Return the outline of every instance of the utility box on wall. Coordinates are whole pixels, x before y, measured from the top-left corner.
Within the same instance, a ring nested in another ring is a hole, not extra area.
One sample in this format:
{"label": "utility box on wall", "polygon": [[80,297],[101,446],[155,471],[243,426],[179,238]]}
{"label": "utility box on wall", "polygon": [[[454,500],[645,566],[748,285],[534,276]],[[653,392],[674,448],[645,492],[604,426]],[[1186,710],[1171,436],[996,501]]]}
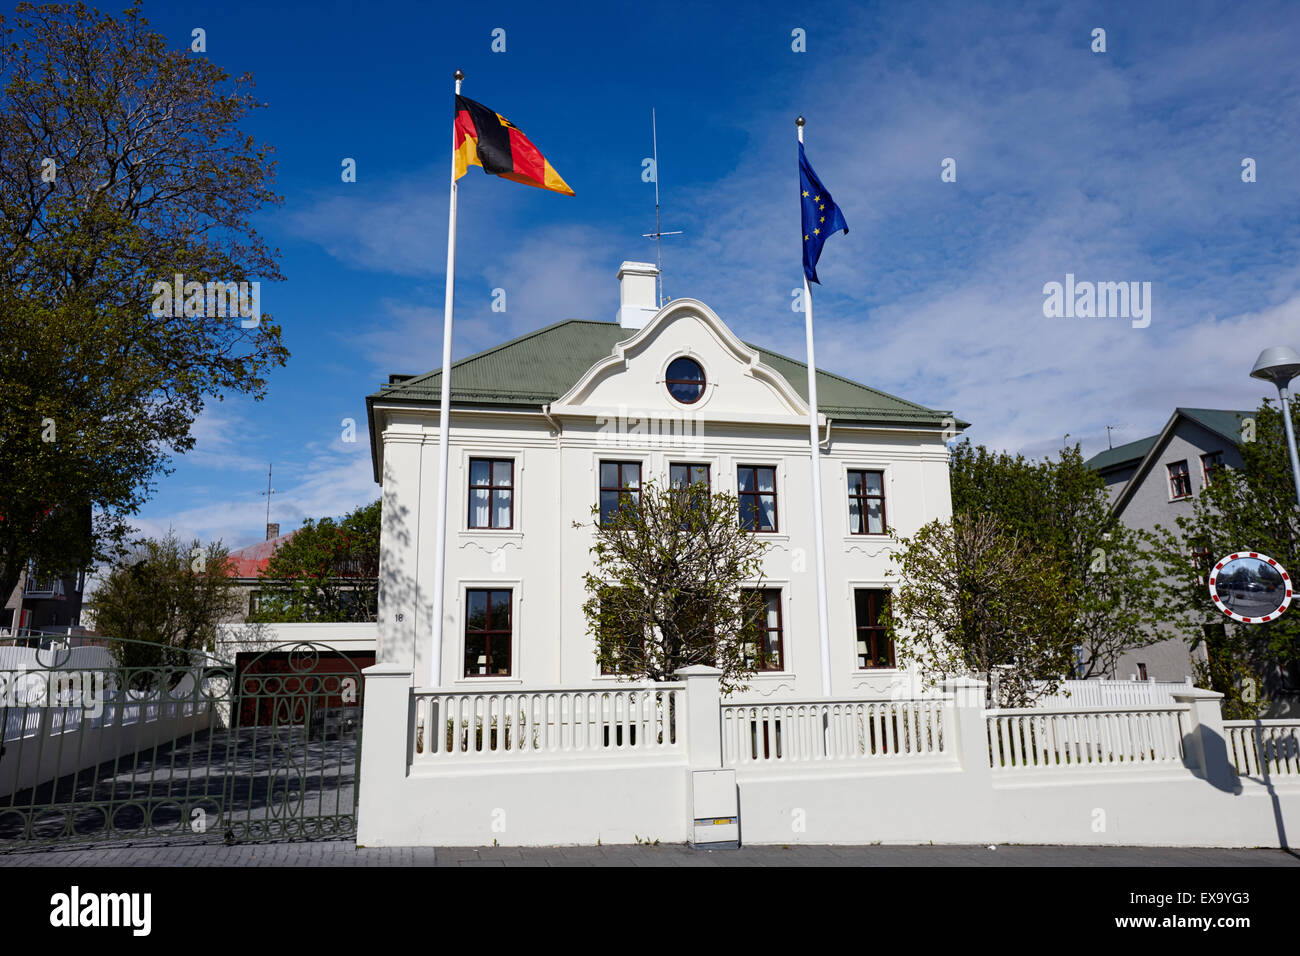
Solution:
{"label": "utility box on wall", "polygon": [[692,845],[705,848],[735,848],[739,846],[738,799],[735,770],[717,770],[713,771],[696,771],[692,773],[692,812],[693,818]]}

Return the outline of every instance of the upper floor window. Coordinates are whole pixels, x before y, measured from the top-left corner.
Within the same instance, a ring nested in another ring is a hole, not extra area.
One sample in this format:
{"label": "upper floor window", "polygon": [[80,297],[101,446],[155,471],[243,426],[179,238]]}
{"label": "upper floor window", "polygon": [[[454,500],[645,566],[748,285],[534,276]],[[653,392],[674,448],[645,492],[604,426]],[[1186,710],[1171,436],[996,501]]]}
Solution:
{"label": "upper floor window", "polygon": [[600,520],[602,525],[611,519],[621,506],[625,504],[638,509],[640,505],[641,467],[640,462],[600,461]]}
{"label": "upper floor window", "polygon": [[739,466],[738,471],[739,506],[741,526],[747,530],[769,532],[778,531],[777,493],[775,482],[775,468],[760,466]]}
{"label": "upper floor window", "polygon": [[882,620],[882,611],[889,592],[883,589],[856,589],[854,593],[855,602],[857,666],[861,669],[894,667],[894,650]]}
{"label": "upper floor window", "polygon": [[509,676],[511,672],[512,634],[511,593],[510,589],[467,589],[466,594],[466,615],[464,651],[465,677],[492,676]]}
{"label": "upper floor window", "polygon": [[1169,476],[1170,490],[1170,498],[1182,498],[1192,496],[1189,470],[1187,460],[1167,464]]}
{"label": "upper floor window", "polygon": [[479,529],[485,528],[506,529],[513,527],[513,461],[509,459],[492,459],[470,458],[469,514],[468,523],[470,528]]}
{"label": "upper floor window", "polygon": [[1219,451],[1201,455],[1203,471],[1204,483],[1207,488],[1211,485],[1216,471],[1223,467],[1223,453]]}
{"label": "upper floor window", "polygon": [[698,401],[704,394],[706,382],[704,370],[696,360],[680,356],[669,364],[666,371],[665,384],[671,396],[677,401],[684,404],[692,404]]}
{"label": "upper floor window", "polygon": [[746,663],[752,663],[757,671],[779,671],[783,669],[783,633],[781,607],[781,591],[777,589],[759,589],[746,592],[757,604],[758,616],[752,625],[743,647]]}
{"label": "upper floor window", "polygon": [[711,486],[710,466],[706,464],[682,463],[670,463],[670,485],[674,488],[684,488],[697,483],[703,483],[707,489]]}
{"label": "upper floor window", "polygon": [[851,534],[885,534],[885,504],[883,488],[883,471],[849,470],[848,475],[848,487]]}

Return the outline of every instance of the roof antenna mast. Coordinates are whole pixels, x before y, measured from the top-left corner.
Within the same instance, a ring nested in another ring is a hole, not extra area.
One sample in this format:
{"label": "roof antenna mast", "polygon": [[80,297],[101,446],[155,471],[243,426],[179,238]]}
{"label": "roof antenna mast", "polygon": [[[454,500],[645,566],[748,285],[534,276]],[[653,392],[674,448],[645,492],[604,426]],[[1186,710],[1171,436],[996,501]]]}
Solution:
{"label": "roof antenna mast", "polygon": [[267,497],[266,522],[268,526],[270,524],[269,519],[271,507],[271,496],[277,491],[271,487],[272,473],[272,463],[268,463],[268,472],[267,491],[260,494]]}
{"label": "roof antenna mast", "polygon": [[664,301],[662,285],[662,256],[661,237],[669,235],[682,235],[681,231],[662,232],[660,222],[660,206],[658,182],[657,128],[655,110],[652,106],[652,125],[655,201],[656,231],[650,234],[642,234],[646,238],[652,238],[656,241],[657,267],[658,307],[662,308]]}

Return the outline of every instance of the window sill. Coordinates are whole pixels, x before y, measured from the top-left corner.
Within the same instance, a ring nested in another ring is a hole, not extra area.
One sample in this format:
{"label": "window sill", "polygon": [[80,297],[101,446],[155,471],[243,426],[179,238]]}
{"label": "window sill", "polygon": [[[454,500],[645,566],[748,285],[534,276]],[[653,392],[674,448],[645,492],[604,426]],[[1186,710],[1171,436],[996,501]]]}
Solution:
{"label": "window sill", "polygon": [[765,540],[774,541],[783,541],[788,542],[790,538],[789,534],[774,531],[770,532],[764,531],[749,531],[750,534],[761,537]]}
{"label": "window sill", "polygon": [[497,538],[522,541],[524,536],[522,531],[515,529],[488,529],[463,529],[458,532],[458,538],[463,539],[470,539],[479,537],[488,538]]}
{"label": "window sill", "polygon": [[463,677],[453,681],[453,686],[478,686],[492,684],[499,684],[521,686],[523,683],[522,679],[508,676],[498,676],[485,675],[477,677]]}

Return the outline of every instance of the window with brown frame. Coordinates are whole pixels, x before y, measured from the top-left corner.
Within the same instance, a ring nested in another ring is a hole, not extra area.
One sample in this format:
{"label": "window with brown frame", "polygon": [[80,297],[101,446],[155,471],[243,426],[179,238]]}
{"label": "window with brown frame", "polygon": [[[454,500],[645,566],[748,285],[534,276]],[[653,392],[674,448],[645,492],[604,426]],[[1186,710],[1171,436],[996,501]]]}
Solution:
{"label": "window with brown frame", "polygon": [[1212,561],[1209,548],[1204,546],[1200,546],[1192,549],[1191,554],[1191,559],[1194,570],[1197,572],[1198,580],[1205,582],[1207,578]]}
{"label": "window with brown frame", "polygon": [[748,597],[762,606],[759,615],[752,625],[743,647],[746,664],[752,663],[757,671],[780,671],[784,669],[783,645],[783,625],[780,589],[750,589],[745,592]]}
{"label": "window with brown frame", "polygon": [[849,470],[847,474],[851,533],[864,535],[868,534],[881,535],[886,533],[885,499],[883,488],[883,471]]}
{"label": "window with brown frame", "polygon": [[508,589],[466,589],[465,659],[464,677],[487,677],[510,676],[512,648],[512,592]]}
{"label": "window with brown frame", "polygon": [[858,669],[894,667],[894,649],[881,620],[882,609],[890,591],[883,589],[855,589],[856,645]]}
{"label": "window with brown frame", "polygon": [[778,509],[774,467],[742,465],[738,467],[739,506],[741,526],[749,531],[774,532],[778,531]]}
{"label": "window with brown frame", "polygon": [[515,485],[513,475],[513,459],[493,459],[471,458],[469,464],[470,473],[469,488],[468,527],[474,529],[513,529],[513,495]]}
{"label": "window with brown frame", "polygon": [[1191,496],[1190,476],[1187,461],[1183,461],[1167,464],[1169,476],[1171,498],[1182,498]]}
{"label": "window with brown frame", "polygon": [[1223,455],[1222,450],[1202,455],[1201,460],[1203,471],[1204,484],[1207,488],[1211,485],[1217,470],[1223,467]]}
{"label": "window with brown frame", "polygon": [[689,463],[670,463],[670,486],[674,488],[683,488],[696,483],[703,483],[705,487],[711,490],[711,479],[710,468],[709,464]]}
{"label": "window with brown frame", "polygon": [[614,588],[608,587],[601,592],[601,618],[598,637],[601,652],[600,665],[602,675],[628,674],[633,672],[622,659],[631,650],[638,658],[644,644],[644,636],[639,630],[617,615],[608,611],[606,602],[615,596]]}
{"label": "window with brown frame", "polygon": [[625,504],[629,504],[634,508],[640,508],[641,462],[613,461],[601,461],[599,466],[600,470],[600,518],[602,526]]}

